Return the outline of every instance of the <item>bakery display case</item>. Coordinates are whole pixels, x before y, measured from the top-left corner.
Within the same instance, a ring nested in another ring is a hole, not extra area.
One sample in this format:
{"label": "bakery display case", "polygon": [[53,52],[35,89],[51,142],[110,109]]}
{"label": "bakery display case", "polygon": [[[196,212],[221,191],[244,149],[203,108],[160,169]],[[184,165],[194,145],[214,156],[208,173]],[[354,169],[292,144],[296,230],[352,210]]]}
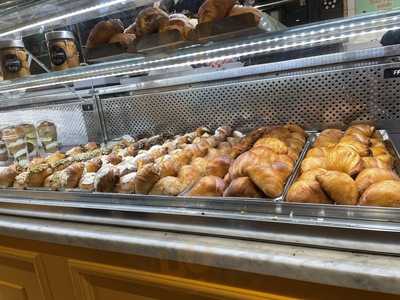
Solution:
{"label": "bakery display case", "polygon": [[[399,293],[397,267],[400,209],[399,103],[400,47],[396,42],[400,27],[400,10],[383,11],[337,19],[325,11],[316,22],[291,27],[253,7],[239,6],[232,1],[205,1],[198,11],[198,23],[176,11],[163,12],[156,1],[15,1],[0,14],[0,50],[4,80],[0,84],[0,257],[23,257],[45,267],[35,267],[43,300],[52,298],[57,282],[43,283],[44,273],[63,267],[77,299],[131,299],[133,294],[163,300],[162,292],[149,291],[148,285],[175,290],[171,299],[188,299],[193,292],[201,299],[263,299],[320,298],[336,288],[337,293],[385,299]],[[279,283],[275,287],[263,287],[263,278]],[[140,294],[125,282],[140,282]],[[226,271],[231,269],[241,280],[231,278]],[[0,262],[0,278],[7,268]],[[333,267],[329,257],[342,263]],[[235,298],[235,288],[242,289],[239,298]],[[310,282],[321,285],[314,292]],[[292,286],[292,292],[277,287]],[[217,286],[207,286],[208,278]],[[126,254],[133,260],[124,262]]]}

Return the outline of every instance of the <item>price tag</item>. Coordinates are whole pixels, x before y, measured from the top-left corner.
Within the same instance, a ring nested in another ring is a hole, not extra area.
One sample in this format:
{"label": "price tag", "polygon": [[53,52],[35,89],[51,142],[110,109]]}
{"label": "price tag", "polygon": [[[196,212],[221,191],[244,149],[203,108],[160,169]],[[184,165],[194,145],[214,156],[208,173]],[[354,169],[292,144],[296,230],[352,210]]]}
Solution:
{"label": "price tag", "polygon": [[385,69],[384,72],[384,77],[385,79],[392,78],[396,78],[400,77],[400,68],[388,68],[390,69]]}

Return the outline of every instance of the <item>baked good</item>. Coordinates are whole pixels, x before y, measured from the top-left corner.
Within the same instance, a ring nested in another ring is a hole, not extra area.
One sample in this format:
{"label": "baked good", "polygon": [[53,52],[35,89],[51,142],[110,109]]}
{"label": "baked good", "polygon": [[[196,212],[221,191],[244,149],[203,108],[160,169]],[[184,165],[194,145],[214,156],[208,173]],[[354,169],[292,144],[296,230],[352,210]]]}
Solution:
{"label": "baked good", "polygon": [[179,178],[171,176],[166,176],[168,177],[161,178],[153,187],[149,193],[151,195],[161,195],[176,196],[180,194],[183,190],[184,186],[179,179]]}
{"label": "baked good", "polygon": [[16,177],[18,174],[15,166],[11,166],[7,167],[0,167],[0,188],[7,188],[12,186]]}
{"label": "baked good", "polygon": [[348,174],[352,176],[360,172],[363,168],[362,161],[360,155],[356,151],[351,148],[347,147],[336,146],[333,150],[329,152],[326,159],[326,163],[325,167],[321,166],[322,168],[326,168],[328,170],[333,170],[343,172]]}
{"label": "baked good", "polygon": [[152,164],[148,164],[139,170],[138,170],[135,181],[135,192],[138,194],[148,194],[151,190],[156,182],[158,182],[160,178],[157,168]]}
{"label": "baked good", "polygon": [[152,7],[148,7],[139,12],[136,18],[135,25],[136,23],[135,32],[139,38],[145,35],[156,33],[163,29],[164,27],[168,26],[169,22],[169,17],[165,12],[158,8]]}
{"label": "baked good", "polygon": [[85,163],[85,172],[90,173],[95,173],[101,168],[103,163],[101,159],[99,158],[93,158]]}
{"label": "baked good", "polygon": [[160,28],[160,32],[165,32],[169,31],[174,30],[178,31],[183,39],[188,39],[190,33],[194,28],[194,27],[191,23],[189,18],[183,14],[171,14],[169,17],[169,21],[167,25]]}
{"label": "baked good", "polygon": [[119,33],[123,33],[124,27],[120,19],[109,19],[111,20],[101,21],[95,25],[93,29],[90,32],[86,45],[87,48],[94,48],[98,46],[103,44],[107,44],[113,36]]}
{"label": "baked good", "polygon": [[381,181],[390,180],[400,180],[399,176],[393,171],[392,170],[377,168],[368,168],[370,169],[365,169],[361,172],[358,175],[355,180],[359,193],[362,194],[367,188],[373,184]]}
{"label": "baked good", "polygon": [[302,161],[301,166],[301,172],[303,173],[311,170],[316,168],[320,168],[327,169],[327,159],[324,157],[307,157]]}
{"label": "baked good", "polygon": [[128,34],[132,34],[136,36],[136,24],[134,21],[134,23],[128,26],[124,31],[124,33]]}
{"label": "baked good", "polygon": [[203,173],[197,168],[192,165],[188,165],[184,166],[179,170],[178,177],[182,185],[184,190],[195,183],[195,182],[203,176],[204,176],[204,173]]}
{"label": "baked good", "polygon": [[27,172],[29,174],[27,174],[25,183],[27,187],[42,187],[46,178],[53,173],[53,171],[51,167],[46,163],[44,164],[40,164],[32,166]]}
{"label": "baked good", "polygon": [[357,204],[359,196],[357,186],[355,182],[347,173],[336,171],[327,171],[325,174],[319,175],[316,177],[322,188],[336,204],[349,205],[353,205]]}
{"label": "baked good", "polygon": [[387,169],[391,170],[393,167],[393,162],[386,162],[381,160],[376,157],[362,157],[363,164],[364,168],[368,169],[369,168],[378,168]]}
{"label": "baked good", "polygon": [[261,11],[254,7],[247,6],[243,6],[235,5],[231,10],[229,13],[229,16],[233,16],[250,13],[251,14],[254,16],[254,19],[256,23],[260,23],[259,22],[263,15]]}
{"label": "baked good", "polygon": [[216,176],[222,178],[224,178],[227,173],[228,173],[230,165],[231,165],[233,161],[230,157],[226,155],[222,155],[215,158],[209,161],[206,167],[205,173],[208,175]]}
{"label": "baked good", "polygon": [[136,37],[134,34],[122,33],[118,33],[114,35],[113,35],[109,41],[107,42],[111,44],[113,43],[117,43],[126,48],[133,44],[136,39]]}
{"label": "baked good", "polygon": [[196,182],[189,190],[183,193],[183,196],[202,196],[217,197],[222,196],[225,188],[225,184],[223,180],[219,177],[213,176],[205,176],[207,177],[203,177]]}
{"label": "baked good", "polygon": [[305,203],[309,203],[328,204],[332,202],[327,196],[322,189],[318,181],[314,180],[306,179],[308,180],[299,180],[294,183],[290,188],[287,195],[286,200],[289,202]]}
{"label": "baked good", "polygon": [[67,157],[68,156],[72,156],[80,154],[84,152],[85,152],[84,148],[80,146],[75,146],[77,147],[74,147],[69,150],[65,153]]}
{"label": "baked good", "polygon": [[256,198],[262,198],[263,194],[252,181],[249,177],[239,177],[230,182],[229,186],[226,189],[223,194],[224,197],[235,197]]}
{"label": "baked good", "polygon": [[113,165],[104,165],[96,174],[96,176],[94,182],[94,187],[97,192],[105,192],[109,193],[113,192],[115,184],[119,181],[119,177]]}
{"label": "baked good", "polygon": [[13,185],[13,187],[19,189],[24,189],[28,187],[27,184],[27,179],[29,172],[26,171],[21,173],[16,176]]}
{"label": "baked good", "polygon": [[301,174],[299,178],[297,179],[300,181],[315,181],[317,176],[324,174],[328,171],[322,168],[314,168]]}
{"label": "baked good", "polygon": [[85,167],[84,163],[80,162],[76,163],[75,163],[68,167],[60,173],[60,187],[65,189],[68,188],[74,188],[78,187],[81,178]]}
{"label": "baked good", "polygon": [[132,194],[135,193],[135,185],[136,173],[134,172],[132,173],[130,173],[121,177],[118,183],[115,188],[115,192],[118,193]]}
{"label": "baked good", "polygon": [[83,190],[92,191],[96,190],[95,189],[95,185],[96,173],[85,173],[81,178],[79,184],[79,188]]}
{"label": "baked good", "polygon": [[362,195],[359,202],[359,205],[373,206],[396,207],[400,207],[400,181],[396,180],[385,180],[387,181],[382,181],[371,185]]}
{"label": "baked good", "polygon": [[199,24],[207,22],[216,21],[220,20],[224,18],[229,15],[230,12],[234,6],[236,1],[232,0],[206,0],[199,9],[198,13],[199,23]]}
{"label": "baked good", "polygon": [[327,129],[322,131],[316,140],[313,146],[314,147],[329,147],[334,146],[339,143],[340,139],[342,138],[344,134],[342,130],[336,129]]}

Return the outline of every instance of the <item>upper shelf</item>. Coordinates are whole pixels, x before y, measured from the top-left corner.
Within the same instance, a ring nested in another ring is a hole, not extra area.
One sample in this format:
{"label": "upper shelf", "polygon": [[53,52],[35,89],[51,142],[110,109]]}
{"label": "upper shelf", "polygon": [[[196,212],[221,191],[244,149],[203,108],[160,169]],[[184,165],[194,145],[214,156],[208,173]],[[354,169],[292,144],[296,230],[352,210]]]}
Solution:
{"label": "upper shelf", "polygon": [[[317,23],[309,25],[300,26],[277,32],[260,34],[204,44],[193,44],[172,52],[166,52],[154,53],[146,55],[132,54],[131,58],[113,62],[109,62],[44,74],[34,75],[11,81],[4,81],[0,83],[0,94],[19,92],[37,88],[52,88],[56,86],[70,84],[77,82],[124,75],[142,75],[155,72],[162,73],[177,71],[183,68],[187,70],[200,65],[207,65],[215,62],[228,61],[239,62],[246,65],[286,60],[330,53],[335,53],[357,49],[368,48],[380,46],[380,37],[389,30],[395,30],[400,28],[400,10],[375,13],[355,17]],[[37,7],[39,2],[54,3],[63,3],[65,11],[70,7],[66,1],[31,1],[32,7]],[[134,5],[142,5],[149,1],[119,1],[125,3],[124,9],[126,10],[126,3],[130,2]],[[93,1],[80,1],[69,1],[72,8],[78,2],[84,7],[84,3],[94,2]],[[7,25],[0,25],[0,32],[5,32]],[[106,9],[118,9],[118,3]],[[75,16],[90,18],[85,14]],[[0,21],[4,20],[0,13]],[[117,1],[108,1],[109,4]]]}

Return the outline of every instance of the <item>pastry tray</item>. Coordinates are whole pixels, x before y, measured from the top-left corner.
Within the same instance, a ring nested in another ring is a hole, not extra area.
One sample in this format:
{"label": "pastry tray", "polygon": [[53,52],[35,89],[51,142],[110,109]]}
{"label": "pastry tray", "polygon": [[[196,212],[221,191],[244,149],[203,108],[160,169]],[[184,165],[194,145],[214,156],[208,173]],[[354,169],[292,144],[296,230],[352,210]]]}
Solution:
{"label": "pastry tray", "polygon": [[[314,144],[320,133],[313,133],[315,134],[310,134],[309,143],[307,150],[302,152],[303,156],[299,158],[300,161],[296,165],[292,175],[289,179],[283,195],[282,200],[286,202],[286,198],[289,190],[293,183],[297,180],[300,175],[301,169],[301,164],[306,155],[308,151]],[[400,155],[394,144],[394,143],[390,136],[386,130],[378,130],[382,137],[383,137],[383,141],[387,149],[394,158],[394,169],[400,177]],[[304,205],[310,205],[314,206],[319,204],[307,203],[301,203]],[[330,206],[343,206],[345,205],[329,204],[324,204]],[[296,204],[295,202],[291,204]]]}

